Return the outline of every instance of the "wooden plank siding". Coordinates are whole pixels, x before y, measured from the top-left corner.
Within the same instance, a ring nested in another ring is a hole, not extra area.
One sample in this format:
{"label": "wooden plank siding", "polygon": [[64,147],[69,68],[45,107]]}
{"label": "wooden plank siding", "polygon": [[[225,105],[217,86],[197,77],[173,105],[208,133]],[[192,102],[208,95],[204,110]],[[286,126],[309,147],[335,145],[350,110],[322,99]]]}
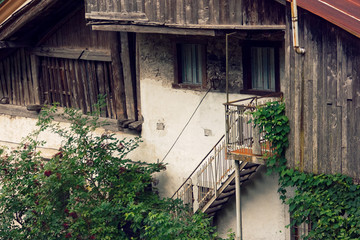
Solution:
{"label": "wooden plank siding", "polygon": [[360,175],[360,153],[359,149],[360,143],[360,86],[359,82],[360,72],[358,68],[360,61],[359,39],[334,25],[304,10],[299,9],[299,27],[300,45],[306,49],[306,53],[302,55],[297,54],[292,50],[290,7],[288,3],[287,10],[287,29],[285,39],[291,39],[285,42],[288,50],[285,55],[285,69],[286,83],[282,84],[291,128],[290,141],[290,146],[287,152],[287,158],[290,166],[307,172],[322,173],[341,173],[359,179]]}
{"label": "wooden plank siding", "polygon": [[7,98],[9,103],[23,106],[33,104],[39,104],[39,99],[36,93],[36,89],[38,88],[37,80],[34,73],[34,67],[31,60],[32,56],[26,51],[22,47],[11,55],[4,59],[0,60],[0,99],[4,99],[5,103]]}
{"label": "wooden plank siding", "polygon": [[[43,36],[34,47],[19,48],[5,58],[0,58],[0,99],[4,97],[8,98],[10,104],[27,106],[33,104],[51,104],[57,101],[61,107],[73,107],[81,110],[85,113],[93,111],[99,95],[106,95],[106,105],[103,109],[102,117],[125,120],[130,119],[137,122],[140,105],[138,93],[139,87],[136,78],[136,62],[135,57],[130,56],[130,52],[135,54],[135,38],[128,38],[127,33],[123,33],[121,39],[119,33],[114,32],[92,31],[90,26],[86,25],[84,15],[86,9],[82,8],[70,13],[61,20],[61,24],[48,29],[44,29]],[[104,1],[103,9],[113,6]],[[127,8],[134,8],[132,4]],[[135,5],[139,4],[135,0]]]}
{"label": "wooden plank siding", "polygon": [[[222,26],[241,25],[280,25],[285,24],[284,11],[284,7],[275,1],[251,0],[190,0],[124,0],[120,1],[112,0],[86,0],[86,18],[89,20],[109,20],[124,21],[133,20],[130,24],[149,25],[157,25],[173,27],[186,27],[192,25],[202,28],[204,26],[211,26],[215,29]],[[267,13],[265,18],[265,12]]]}

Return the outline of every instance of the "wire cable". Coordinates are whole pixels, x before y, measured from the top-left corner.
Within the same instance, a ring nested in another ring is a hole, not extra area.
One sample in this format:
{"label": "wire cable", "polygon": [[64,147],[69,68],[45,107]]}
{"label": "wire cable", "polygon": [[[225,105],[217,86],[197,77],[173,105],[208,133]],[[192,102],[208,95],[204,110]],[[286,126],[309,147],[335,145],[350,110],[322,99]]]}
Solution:
{"label": "wire cable", "polygon": [[192,114],[187,122],[176,139],[164,157],[161,161],[161,163],[164,162],[164,161],[171,151],[176,144],[179,139],[190,122],[200,106],[205,98],[208,94],[212,88],[213,87],[210,87],[202,98]]}

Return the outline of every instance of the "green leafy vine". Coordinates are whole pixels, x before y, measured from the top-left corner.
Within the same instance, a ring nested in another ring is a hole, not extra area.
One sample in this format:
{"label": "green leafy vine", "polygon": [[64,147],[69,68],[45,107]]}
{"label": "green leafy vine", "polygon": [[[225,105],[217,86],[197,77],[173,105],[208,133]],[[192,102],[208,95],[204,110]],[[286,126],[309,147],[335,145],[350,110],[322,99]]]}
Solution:
{"label": "green leafy vine", "polygon": [[[339,174],[324,174],[316,175],[312,173],[307,173],[294,169],[287,168],[287,161],[285,155],[285,151],[289,144],[287,135],[290,132],[289,121],[285,114],[285,103],[274,101],[260,107],[252,113],[255,125],[265,130],[265,139],[272,143],[274,154],[268,157],[266,163],[269,174],[276,173],[279,175],[279,191],[281,200],[285,203],[289,205],[289,211],[292,219],[290,226],[298,226],[303,223],[307,223],[310,229],[309,233],[302,239],[333,239],[350,240],[360,239],[360,186],[353,184],[352,178]],[[293,194],[290,193],[289,189],[294,190]]]}

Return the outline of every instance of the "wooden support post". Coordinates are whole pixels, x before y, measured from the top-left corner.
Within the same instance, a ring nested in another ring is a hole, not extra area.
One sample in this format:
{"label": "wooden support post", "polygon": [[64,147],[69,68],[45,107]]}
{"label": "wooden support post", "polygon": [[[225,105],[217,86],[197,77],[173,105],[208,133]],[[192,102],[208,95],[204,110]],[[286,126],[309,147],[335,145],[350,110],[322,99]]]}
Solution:
{"label": "wooden support post", "polygon": [[261,155],[261,151],[260,138],[260,130],[258,126],[257,125],[254,129],[253,127],[253,146],[252,148],[253,154],[257,155]]}
{"label": "wooden support post", "polygon": [[120,33],[121,45],[121,57],[123,69],[123,75],[125,91],[126,105],[126,110],[128,118],[132,120],[136,120],[135,109],[134,89],[133,84],[133,78],[136,76],[133,76],[131,69],[130,55],[129,48],[129,42],[128,33],[126,32],[122,32]]}
{"label": "wooden support post", "polygon": [[114,108],[116,113],[116,118],[119,119],[125,119],[127,118],[126,113],[125,98],[124,85],[123,68],[120,56],[120,39],[118,33],[114,32],[113,35],[111,43],[112,68],[113,72],[113,86],[114,86],[112,99],[113,99]]}

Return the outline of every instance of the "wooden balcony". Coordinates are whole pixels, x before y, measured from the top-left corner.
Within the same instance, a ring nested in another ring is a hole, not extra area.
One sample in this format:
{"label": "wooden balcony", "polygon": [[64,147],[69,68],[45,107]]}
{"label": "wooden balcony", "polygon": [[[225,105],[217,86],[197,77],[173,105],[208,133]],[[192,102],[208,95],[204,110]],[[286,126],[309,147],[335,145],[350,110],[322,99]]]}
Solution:
{"label": "wooden balcony", "polygon": [[260,164],[264,164],[264,160],[273,154],[273,149],[270,142],[264,139],[265,134],[264,130],[254,126],[253,121],[252,112],[255,111],[257,106],[265,104],[266,102],[279,100],[279,98],[276,94],[271,96],[261,97],[254,97],[225,103],[226,125],[226,141],[227,159],[236,160]]}

